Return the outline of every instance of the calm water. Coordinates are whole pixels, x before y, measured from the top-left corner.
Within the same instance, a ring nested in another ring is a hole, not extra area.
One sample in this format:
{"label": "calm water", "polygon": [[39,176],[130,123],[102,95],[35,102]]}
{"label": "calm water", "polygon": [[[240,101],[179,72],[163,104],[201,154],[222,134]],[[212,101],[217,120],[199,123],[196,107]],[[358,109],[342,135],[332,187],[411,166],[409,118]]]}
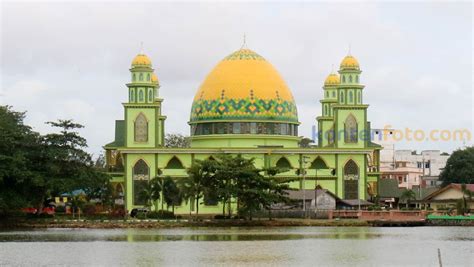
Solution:
{"label": "calm water", "polygon": [[182,265],[215,266],[243,265],[266,266],[438,266],[437,249],[441,249],[443,266],[474,266],[474,228],[461,227],[368,228],[364,227],[289,227],[283,228],[196,228],[162,229],[120,229],[110,230],[78,229],[55,229],[31,231],[0,231],[0,265],[19,265],[23,266],[40,265],[117,266],[178,266]]}

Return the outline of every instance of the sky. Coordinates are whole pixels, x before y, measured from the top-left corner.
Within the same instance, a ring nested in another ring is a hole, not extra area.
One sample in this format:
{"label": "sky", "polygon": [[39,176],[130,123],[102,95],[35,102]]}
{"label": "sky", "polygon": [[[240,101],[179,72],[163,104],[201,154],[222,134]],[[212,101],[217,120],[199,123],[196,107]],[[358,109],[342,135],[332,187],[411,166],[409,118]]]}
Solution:
{"label": "sky", "polygon": [[[241,47],[245,33],[247,46],[267,59],[281,74],[291,89],[298,107],[301,135],[311,137],[315,118],[321,114],[322,85],[326,76],[333,70],[337,71],[340,62],[349,52],[358,59],[362,71],[361,82],[365,85],[363,101],[369,105],[368,115],[372,128],[419,129],[425,131],[466,129],[473,132],[473,68],[472,39],[473,33],[472,2],[260,2],[234,3],[200,2],[184,3],[156,2],[78,2],[74,3],[54,2],[35,3],[19,2],[1,2],[1,42],[0,105],[11,105],[17,111],[27,111],[26,123],[43,134],[53,130],[43,122],[61,119],[72,119],[86,126],[80,132],[88,141],[88,150],[96,156],[102,151],[102,146],[114,139],[114,120],[123,118],[122,102],[126,102],[130,63],[143,44],[143,51],[150,57],[161,84],[160,95],[163,99],[163,114],[167,116],[165,132],[189,135],[188,121],[193,97],[205,77],[220,60]],[[396,144],[396,149],[428,150],[434,149],[449,152],[472,143],[472,141],[402,141]]]}

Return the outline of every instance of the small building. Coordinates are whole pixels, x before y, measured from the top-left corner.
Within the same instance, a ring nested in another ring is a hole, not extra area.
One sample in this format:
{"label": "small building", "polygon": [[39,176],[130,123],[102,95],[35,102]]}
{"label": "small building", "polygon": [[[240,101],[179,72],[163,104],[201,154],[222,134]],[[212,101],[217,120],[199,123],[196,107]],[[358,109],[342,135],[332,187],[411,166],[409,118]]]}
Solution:
{"label": "small building", "polygon": [[[474,210],[474,199],[470,199],[467,194],[462,191],[462,185],[460,184],[452,183],[430,194],[423,199],[424,203],[435,210],[456,209],[457,201],[461,199],[466,198],[467,206],[470,210]],[[474,192],[474,184],[466,184],[466,189],[470,191],[470,192]]]}

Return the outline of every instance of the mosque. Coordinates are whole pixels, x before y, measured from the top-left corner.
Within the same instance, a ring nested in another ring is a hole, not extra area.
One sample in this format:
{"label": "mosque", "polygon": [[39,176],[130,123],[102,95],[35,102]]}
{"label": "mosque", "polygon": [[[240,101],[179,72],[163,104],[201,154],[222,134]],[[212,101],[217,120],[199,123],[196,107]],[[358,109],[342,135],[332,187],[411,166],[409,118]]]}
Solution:
{"label": "mosque", "polygon": [[[341,199],[369,199],[377,194],[377,184],[379,177],[379,155],[382,147],[369,141],[370,124],[367,120],[367,105],[363,101],[364,86],[360,82],[361,69],[355,57],[348,55],[342,60],[338,73],[331,73],[323,83],[324,97],[321,101],[321,115],[316,118],[318,129],[318,145],[313,147],[300,147],[298,131],[299,125],[297,107],[289,87],[275,68],[263,57],[248,48],[241,48],[221,60],[207,76],[195,94],[188,123],[190,127],[190,148],[168,148],[164,146],[166,116],[162,114],[163,99],[159,95],[161,87],[150,58],[141,52],[132,60],[130,71],[131,83],[125,84],[128,88],[128,102],[124,103],[124,118],[115,122],[115,140],[105,146],[107,166],[112,178],[113,185],[118,195],[123,196],[123,203],[128,211],[134,208],[143,207],[144,203],[138,196],[145,183],[157,176],[179,179],[187,176],[187,169],[197,160],[203,160],[221,154],[240,155],[254,159],[257,168],[278,166],[289,170],[277,175],[277,179],[293,180],[289,185],[296,189],[314,189],[319,186],[330,191]],[[204,200],[199,209],[199,213],[220,213],[223,207],[218,203]],[[190,213],[194,207],[184,204],[175,209],[175,213]]]}

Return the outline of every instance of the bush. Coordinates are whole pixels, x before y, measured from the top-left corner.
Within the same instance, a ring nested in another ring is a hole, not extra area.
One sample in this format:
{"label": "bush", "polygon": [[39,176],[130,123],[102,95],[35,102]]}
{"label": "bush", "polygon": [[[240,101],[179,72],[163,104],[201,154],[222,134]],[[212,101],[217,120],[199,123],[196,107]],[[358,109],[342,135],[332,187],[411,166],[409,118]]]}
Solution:
{"label": "bush", "polygon": [[158,211],[148,212],[147,215],[148,218],[153,219],[175,219],[176,217],[173,212],[165,210],[160,210]]}
{"label": "bush", "polygon": [[96,213],[96,208],[95,204],[87,203],[89,204],[85,204],[82,210],[83,210],[83,213],[88,216],[93,215]]}
{"label": "bush", "polygon": [[55,212],[58,213],[64,213],[66,208],[64,205],[60,205],[62,206],[58,206],[55,208]]}
{"label": "bush", "polygon": [[218,220],[227,219],[231,219],[231,217],[229,216],[224,215],[220,214],[221,215],[216,215],[215,214],[214,219]]}

